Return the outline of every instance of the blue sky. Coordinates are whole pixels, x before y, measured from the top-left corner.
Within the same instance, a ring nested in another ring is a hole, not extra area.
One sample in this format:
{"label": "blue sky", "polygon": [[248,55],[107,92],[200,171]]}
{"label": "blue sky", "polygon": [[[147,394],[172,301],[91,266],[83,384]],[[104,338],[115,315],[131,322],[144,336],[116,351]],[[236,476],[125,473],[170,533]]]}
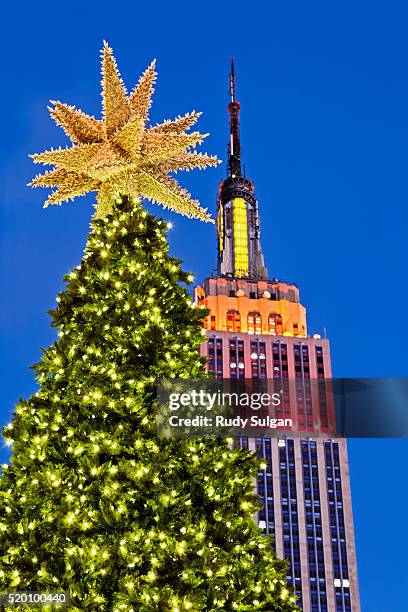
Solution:
{"label": "blue sky", "polygon": [[[152,115],[153,122],[195,109],[203,111],[200,130],[212,133],[203,148],[225,159],[227,136],[227,74],[230,54],[236,58],[238,96],[242,106],[242,135],[246,173],[255,183],[262,217],[263,247],[271,275],[298,283],[308,312],[310,332],[322,332],[325,326],[331,340],[334,372],[336,376],[407,376],[408,327],[405,320],[408,295],[406,241],[408,214],[408,39],[406,35],[408,8],[404,2],[344,1],[340,3],[316,2],[187,2],[147,4],[86,2],[54,3],[46,1],[39,3],[8,3],[2,8],[3,32],[0,38],[3,90],[1,99],[3,143],[0,150],[2,316],[0,320],[2,388],[1,422],[7,422],[18,396],[27,396],[35,389],[30,365],[40,357],[40,348],[55,339],[46,312],[53,306],[65,272],[80,261],[91,213],[91,199],[82,199],[63,208],[41,209],[45,192],[29,190],[26,185],[36,170],[26,154],[65,144],[63,132],[50,121],[46,108],[50,98],[72,103],[93,114],[100,114],[99,51],[104,37],[113,46],[126,84],[130,89],[153,57],[158,59],[159,78]],[[406,472],[407,440],[351,440],[349,452],[362,605],[363,612],[397,612],[406,598],[407,503]],[[215,232],[211,226],[165,214],[175,225],[170,237],[172,253],[184,259],[185,267],[202,279],[216,264]],[[205,205],[214,210],[218,183],[226,168],[222,167],[199,174],[190,173],[182,180]]]}

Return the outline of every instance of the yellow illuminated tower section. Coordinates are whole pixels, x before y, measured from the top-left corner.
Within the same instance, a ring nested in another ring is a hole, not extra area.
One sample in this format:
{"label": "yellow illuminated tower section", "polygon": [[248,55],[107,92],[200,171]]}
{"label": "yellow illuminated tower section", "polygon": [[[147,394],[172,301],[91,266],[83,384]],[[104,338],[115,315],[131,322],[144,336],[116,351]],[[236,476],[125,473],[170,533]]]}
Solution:
{"label": "yellow illuminated tower section", "polygon": [[305,612],[360,612],[352,510],[346,440],[332,438],[335,431],[335,420],[330,401],[325,394],[325,381],[332,377],[329,340],[308,333],[305,307],[301,304],[297,285],[269,277],[261,249],[258,206],[252,182],[244,176],[241,166],[239,124],[240,106],[235,97],[235,76],[232,62],[230,80],[229,122],[230,134],[227,177],[221,182],[218,195],[218,274],[205,279],[195,290],[195,304],[210,310],[204,322],[208,340],[202,345],[202,352],[208,359],[208,367],[217,379],[269,379],[281,389],[283,401],[275,416],[292,418],[296,431],[309,433],[303,438],[275,437],[241,438],[239,443],[262,457],[267,468],[257,474],[256,485],[261,504],[256,520],[263,533],[273,535],[276,554],[288,561],[288,581],[297,594],[299,607]]}

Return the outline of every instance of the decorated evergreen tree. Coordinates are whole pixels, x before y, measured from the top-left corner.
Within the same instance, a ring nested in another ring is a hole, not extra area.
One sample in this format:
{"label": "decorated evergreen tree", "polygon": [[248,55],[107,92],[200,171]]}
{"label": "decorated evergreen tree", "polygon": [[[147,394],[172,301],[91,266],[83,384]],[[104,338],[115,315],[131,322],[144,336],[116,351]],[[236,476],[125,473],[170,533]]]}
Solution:
{"label": "decorated evergreen tree", "polygon": [[204,338],[200,324],[205,311],[195,309],[184,285],[193,280],[168,253],[167,224],[144,211],[140,197],[147,197],[182,213],[208,220],[208,214],[167,174],[172,171],[217,163],[216,158],[189,151],[203,136],[185,131],[198,119],[196,113],[150,128],[145,127],[155,73],[151,65],[132,94],[127,96],[108,45],[103,50],[103,82],[104,118],[100,122],[67,105],[56,102],[51,112],[74,142],[73,148],[36,155],[36,160],[55,165],[54,170],[33,180],[35,185],[55,185],[59,188],[49,199],[50,204],[92,190],[98,190],[98,204],[83,258],[79,266],[66,277],[67,284],[51,314],[59,336],[35,367],[40,388],[29,400],[21,400],[3,436],[14,445],[11,459],[0,478],[0,591],[69,592],[69,610],[142,612],[147,611],[279,610],[286,611],[297,609],[285,582],[286,564],[275,558],[269,538],[262,536],[252,517],[259,505],[253,492],[253,477],[262,467],[250,452],[232,448],[228,441],[214,438],[174,440],[157,438],[157,378],[207,378],[199,347]]}

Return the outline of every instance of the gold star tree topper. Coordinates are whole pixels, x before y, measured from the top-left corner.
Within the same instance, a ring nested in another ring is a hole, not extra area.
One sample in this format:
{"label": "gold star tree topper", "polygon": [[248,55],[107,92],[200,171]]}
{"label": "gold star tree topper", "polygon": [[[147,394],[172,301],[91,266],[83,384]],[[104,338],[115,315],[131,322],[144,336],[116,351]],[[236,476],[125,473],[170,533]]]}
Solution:
{"label": "gold star tree topper", "polygon": [[52,170],[36,176],[30,185],[37,187],[58,187],[47,199],[44,205],[58,204],[91,191],[98,191],[95,217],[103,217],[111,212],[114,198],[118,193],[138,198],[145,198],[186,216],[208,221],[212,220],[206,209],[201,208],[198,202],[169,175],[178,171],[217,165],[220,161],[214,156],[199,153],[193,148],[207,136],[196,131],[188,132],[189,128],[195,124],[201,113],[193,112],[154,126],[148,126],[148,116],[156,78],[155,61],[147,68],[133,91],[128,96],[111,49],[105,41],[102,53],[102,85],[103,119],[98,120],[69,105],[56,101],[49,110],[55,122],[63,128],[72,142],[71,148],[52,150],[33,155],[34,162],[55,166]]}

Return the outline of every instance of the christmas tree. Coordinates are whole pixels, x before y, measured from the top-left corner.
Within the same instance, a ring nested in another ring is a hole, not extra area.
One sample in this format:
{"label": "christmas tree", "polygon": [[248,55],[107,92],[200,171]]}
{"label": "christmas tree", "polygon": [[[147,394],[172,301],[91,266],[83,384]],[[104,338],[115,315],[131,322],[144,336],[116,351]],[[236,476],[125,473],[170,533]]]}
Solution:
{"label": "christmas tree", "polygon": [[54,203],[97,189],[98,201],[82,263],[66,277],[66,289],[60,293],[51,318],[59,336],[35,367],[40,390],[27,400],[21,400],[3,436],[13,445],[12,458],[0,478],[0,591],[68,592],[70,610],[142,612],[153,611],[172,612],[226,610],[295,610],[295,601],[285,583],[286,565],[275,557],[269,538],[262,536],[252,517],[259,506],[253,491],[255,470],[266,468],[247,451],[232,448],[230,441],[213,438],[173,440],[157,438],[156,381],[160,378],[207,378],[199,347],[204,338],[200,323],[205,312],[194,308],[185,286],[193,280],[168,253],[167,224],[144,211],[140,197],[150,198],[183,214],[209,220],[207,212],[167,174],[181,169],[216,164],[217,159],[190,150],[203,136],[186,132],[199,116],[195,113],[150,128],[146,127],[155,74],[151,65],[128,97],[108,45],[103,50],[103,85],[104,117],[100,122],[69,106],[56,102],[51,112],[73,141],[72,148],[35,155],[36,160],[56,167],[33,181],[35,185],[55,185],[58,189],[47,202]]}

